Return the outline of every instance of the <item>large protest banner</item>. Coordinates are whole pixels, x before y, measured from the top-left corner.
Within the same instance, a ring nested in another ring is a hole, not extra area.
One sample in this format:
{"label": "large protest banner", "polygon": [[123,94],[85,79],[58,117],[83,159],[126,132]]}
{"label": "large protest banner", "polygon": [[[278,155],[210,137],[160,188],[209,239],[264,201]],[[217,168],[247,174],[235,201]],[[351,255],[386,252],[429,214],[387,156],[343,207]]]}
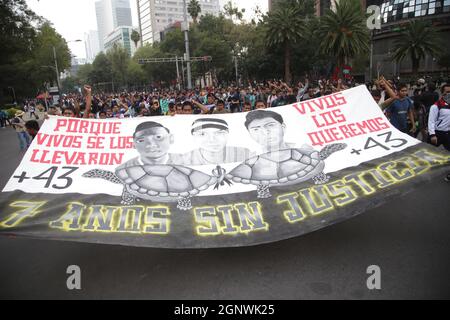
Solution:
{"label": "large protest banner", "polygon": [[90,120],[56,117],[47,120],[0,196],[0,235],[12,235],[37,238],[164,248],[204,248],[246,246],[276,241],[304,234],[350,218],[378,205],[394,200],[398,201],[398,197],[448,170],[450,156],[448,152],[423,144],[392,127],[365,87],[359,87],[313,100],[282,107],[236,114],[139,118],[126,120]]}

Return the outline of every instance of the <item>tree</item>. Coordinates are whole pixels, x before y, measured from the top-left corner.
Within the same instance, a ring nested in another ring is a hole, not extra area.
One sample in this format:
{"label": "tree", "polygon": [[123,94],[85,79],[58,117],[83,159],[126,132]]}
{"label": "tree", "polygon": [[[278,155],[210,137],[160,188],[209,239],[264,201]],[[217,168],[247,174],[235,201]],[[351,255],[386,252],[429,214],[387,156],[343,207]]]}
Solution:
{"label": "tree", "polygon": [[93,85],[97,85],[103,83],[109,83],[113,82],[113,77],[111,64],[104,52],[100,52],[93,61],[92,65],[92,69],[89,75],[89,82]]}
{"label": "tree", "polygon": [[117,83],[123,86],[126,85],[128,80],[127,77],[128,63],[129,65],[130,57],[128,51],[124,47],[120,45],[114,44],[112,48],[108,51],[106,55],[111,65],[111,69],[115,83]]}
{"label": "tree", "polygon": [[194,65],[193,69],[199,76],[203,75],[207,72],[210,67],[216,70],[217,76],[221,79],[226,79],[231,69],[232,64],[231,51],[227,49],[226,44],[221,40],[216,37],[203,37],[199,45],[196,49],[194,53],[197,56],[212,56],[214,61],[210,62],[199,62]]}
{"label": "tree", "polygon": [[127,73],[128,85],[138,86],[142,85],[145,81],[145,76],[144,72],[142,68],[136,61],[132,60],[130,60],[127,67]]}
{"label": "tree", "polygon": [[439,66],[444,67],[442,68],[446,69],[446,72],[449,73],[450,65],[450,52],[447,52],[439,56],[438,61]]}
{"label": "tree", "polygon": [[201,7],[198,1],[196,0],[191,0],[188,6],[187,10],[193,20],[195,25],[197,24],[197,20],[201,11]]}
{"label": "tree", "polygon": [[293,2],[287,2],[286,5],[278,6],[276,10],[268,14],[266,21],[266,39],[269,46],[274,47],[282,47],[284,51],[284,74],[285,82],[290,83],[292,79],[291,69],[292,49],[293,45],[300,41],[302,39],[305,32],[305,18],[310,9],[311,3],[306,1],[301,3]]}
{"label": "tree", "polygon": [[67,77],[61,81],[62,91],[63,93],[67,93],[76,92],[78,88],[82,87],[81,86],[79,80],[79,78],[73,77]]}
{"label": "tree", "polygon": [[62,72],[71,66],[71,54],[65,39],[53,28],[49,22],[45,22],[39,29],[35,41],[36,43],[33,49],[33,66],[34,70],[39,70],[38,76],[37,80],[41,82],[52,82],[57,84],[54,58],[54,49],[55,47],[56,58],[58,66],[59,72]]}
{"label": "tree", "polygon": [[[144,73],[145,81],[148,83],[152,83],[160,81],[168,83],[176,78],[176,67],[175,63],[152,63],[148,64],[145,64],[141,66]],[[162,51],[159,42],[152,45],[148,44],[144,46],[139,48],[136,52],[133,58],[134,62],[140,59],[154,58],[169,57],[169,55]]]}
{"label": "tree", "polygon": [[32,54],[37,32],[35,26],[39,26],[43,20],[32,11],[28,7],[25,0],[0,0],[0,42],[2,46],[0,53],[0,103],[12,101],[9,96],[10,89],[7,87],[15,87],[15,92],[17,97],[30,96],[35,94],[37,84],[34,82],[33,77],[30,77],[30,66],[34,64],[28,61],[32,60]]}
{"label": "tree", "polygon": [[43,19],[36,15],[33,11],[29,10],[25,0],[2,0],[0,3],[0,42],[2,45],[2,50],[0,50],[0,64],[2,65],[11,63],[16,61],[18,57],[21,58],[32,50],[34,39],[36,35],[36,31],[32,24],[41,23]]}
{"label": "tree", "polygon": [[440,49],[440,40],[436,29],[425,21],[419,20],[413,20],[408,23],[406,27],[401,33],[399,37],[394,44],[394,52],[393,57],[397,62],[401,62],[407,57],[411,58],[412,66],[412,74],[417,75],[420,63],[425,57],[428,54],[435,57],[439,55]]}
{"label": "tree", "polygon": [[77,78],[80,84],[84,85],[85,84],[91,83],[91,74],[93,70],[93,65],[91,64],[84,64],[79,67],[77,74]]}
{"label": "tree", "polygon": [[131,34],[131,39],[134,43],[136,48],[138,48],[138,44],[141,39],[140,38],[140,33],[135,30],[133,30]]}
{"label": "tree", "polygon": [[179,29],[174,29],[166,34],[163,41],[160,44],[161,51],[164,52],[169,53],[173,55],[183,56],[185,49],[184,35],[182,31]]}
{"label": "tree", "polygon": [[236,20],[241,21],[242,21],[244,13],[245,13],[245,9],[239,9],[238,7],[234,7],[232,2],[230,1],[228,1],[224,6],[224,10],[225,16],[229,17],[231,19],[235,18]]}
{"label": "tree", "polygon": [[369,52],[369,33],[365,21],[365,15],[362,10],[359,0],[342,0],[336,3],[335,10],[328,10],[320,20],[320,26],[316,35],[321,41],[320,49],[322,53],[334,58],[339,67],[349,63],[351,59],[361,54]]}

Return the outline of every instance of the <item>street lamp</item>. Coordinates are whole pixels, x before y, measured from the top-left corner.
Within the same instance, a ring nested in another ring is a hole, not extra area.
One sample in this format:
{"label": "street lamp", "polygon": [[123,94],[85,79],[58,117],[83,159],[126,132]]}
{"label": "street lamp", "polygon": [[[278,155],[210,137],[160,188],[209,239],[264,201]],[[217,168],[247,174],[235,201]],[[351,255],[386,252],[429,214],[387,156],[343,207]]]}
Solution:
{"label": "street lamp", "polygon": [[241,58],[242,58],[243,53],[244,55],[247,53],[248,49],[249,48],[245,47],[240,48],[239,43],[236,43],[236,45],[233,51],[235,63],[235,72],[236,82],[236,86],[240,87],[240,81],[238,63],[238,59]]}
{"label": "street lamp", "polygon": [[183,63],[183,58],[178,56],[178,54],[167,54],[170,56],[175,58],[176,62],[177,81],[177,86],[178,90],[181,90],[180,71],[179,68],[179,62]]}
{"label": "street lamp", "polygon": [[183,0],[183,6],[184,22],[183,29],[185,37],[185,47],[186,51],[185,55],[185,59],[187,62],[187,81],[188,89],[191,90],[192,88],[191,67],[190,55],[189,42],[189,37],[188,33],[189,28],[189,24],[187,16],[187,9],[186,0]]}

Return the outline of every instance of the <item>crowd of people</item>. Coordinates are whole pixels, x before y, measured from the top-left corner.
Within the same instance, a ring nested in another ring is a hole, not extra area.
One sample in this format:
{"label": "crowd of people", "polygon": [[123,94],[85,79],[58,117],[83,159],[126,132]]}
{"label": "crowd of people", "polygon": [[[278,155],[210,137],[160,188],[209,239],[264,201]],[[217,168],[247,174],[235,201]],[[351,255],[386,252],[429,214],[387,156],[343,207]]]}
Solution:
{"label": "crowd of people", "polygon": [[[186,90],[164,89],[153,89],[146,92],[129,92],[115,93],[93,92],[90,86],[84,85],[84,96],[80,93],[63,95],[58,103],[46,107],[44,101],[34,100],[25,101],[24,111],[18,111],[14,118],[10,120],[12,126],[17,132],[22,150],[26,149],[39,129],[37,112],[47,115],[103,119],[114,118],[126,118],[199,114],[220,114],[250,111],[260,109],[273,108],[298,102],[305,101],[345,90],[359,84],[340,80],[335,81],[324,79],[312,82],[306,77],[304,81],[291,86],[282,81],[269,81],[262,83],[250,83],[245,87],[227,87]],[[381,77],[374,82],[366,84],[374,99],[395,127],[399,130],[436,146],[443,146],[450,151],[450,84],[427,83],[422,79],[412,83],[404,84]],[[35,118],[24,122],[23,116],[26,112],[30,118]],[[6,126],[6,118],[1,114],[2,127]]]}
{"label": "crowd of people", "polygon": [[[259,84],[254,83],[244,87],[211,88],[187,90],[163,89],[154,89],[147,92],[98,93],[93,94],[90,86],[85,86],[85,91],[91,98],[91,107],[88,111],[85,98],[80,93],[64,95],[59,103],[48,107],[48,114],[56,115],[103,119],[108,118],[128,118],[152,116],[160,116],[182,114],[212,114],[246,112],[257,109],[277,107],[326,95],[346,89],[350,86],[342,81],[335,82],[320,80],[313,86],[307,78],[305,81],[291,87],[282,81],[269,81]],[[45,102],[34,99],[25,102],[25,111],[44,108]]]}

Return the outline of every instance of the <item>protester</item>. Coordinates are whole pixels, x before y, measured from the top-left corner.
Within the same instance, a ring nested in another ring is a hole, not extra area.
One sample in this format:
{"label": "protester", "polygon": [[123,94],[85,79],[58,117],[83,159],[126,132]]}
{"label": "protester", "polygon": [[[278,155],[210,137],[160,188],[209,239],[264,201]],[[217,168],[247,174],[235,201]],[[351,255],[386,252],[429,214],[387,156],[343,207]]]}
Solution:
{"label": "protester", "polygon": [[428,128],[430,136],[430,140],[433,145],[438,146],[443,145],[446,150],[450,151],[450,84],[443,85],[441,90],[442,96],[430,109],[430,112],[428,124]]}
{"label": "protester", "polygon": [[250,102],[245,102],[243,106],[243,112],[248,112],[252,111],[252,106]]}
{"label": "protester", "polygon": [[7,115],[5,111],[1,110],[0,111],[0,125],[3,130],[6,127]]}
{"label": "protester", "polygon": [[190,101],[186,101],[182,103],[183,110],[183,114],[190,115],[194,114],[193,113],[193,107],[191,102]]}
{"label": "protester", "polygon": [[[416,130],[416,123],[414,117],[413,106],[413,102],[408,96],[408,87],[404,84],[399,84],[397,92],[395,92],[383,79],[382,82],[385,87],[390,98],[383,103],[383,108],[387,109],[386,111],[389,115],[391,124],[400,131],[404,133],[414,133]],[[408,119],[411,125],[411,129],[409,129],[408,124]]]}
{"label": "protester", "polygon": [[423,142],[427,142],[428,138],[427,129],[427,112],[425,107],[422,103],[420,99],[414,99],[413,110],[416,130],[412,133],[413,137],[418,138],[420,132],[421,136]]}
{"label": "protester", "polygon": [[255,105],[255,109],[266,109],[266,105],[264,101],[265,100],[260,100],[256,101]]}
{"label": "protester", "polygon": [[426,91],[425,91],[421,94],[420,99],[422,103],[426,109],[427,113],[428,114],[431,107],[433,105],[439,100],[439,94],[436,90],[436,86],[433,84],[429,84]]}
{"label": "protester", "polygon": [[35,120],[30,120],[25,123],[25,127],[27,132],[31,138],[31,140],[32,142],[38,133],[39,129],[40,129],[39,124],[36,120]]}
{"label": "protester", "polygon": [[16,132],[19,140],[19,143],[20,151],[25,151],[29,146],[31,141],[29,136],[26,131],[25,122],[22,117],[26,114],[25,113],[24,111],[17,111],[12,121],[12,125]]}
{"label": "protester", "polygon": [[216,104],[216,106],[213,112],[213,114],[223,114],[230,113],[230,110],[226,109],[225,108],[225,102],[222,100],[218,100]]}

